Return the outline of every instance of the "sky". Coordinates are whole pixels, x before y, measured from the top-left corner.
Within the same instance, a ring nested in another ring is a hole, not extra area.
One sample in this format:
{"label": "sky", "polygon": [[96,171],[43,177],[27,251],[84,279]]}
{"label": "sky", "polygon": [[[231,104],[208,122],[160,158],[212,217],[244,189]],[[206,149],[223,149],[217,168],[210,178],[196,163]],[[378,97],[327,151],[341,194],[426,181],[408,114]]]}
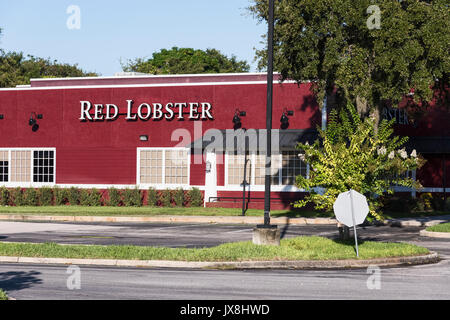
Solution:
{"label": "sky", "polygon": [[[85,71],[96,72],[104,76],[111,76],[122,70],[120,62],[139,57],[151,57],[152,53],[163,48],[184,47],[199,49],[215,48],[228,56],[234,55],[240,60],[246,60],[251,66],[251,71],[256,71],[255,48],[263,48],[261,36],[267,32],[267,24],[258,22],[246,9],[250,4],[249,0],[110,0],[0,0],[0,27],[2,31],[0,38],[0,48],[6,51],[19,51],[39,57],[55,59],[64,63],[77,64]],[[72,10],[71,6],[76,6],[80,12]]]}

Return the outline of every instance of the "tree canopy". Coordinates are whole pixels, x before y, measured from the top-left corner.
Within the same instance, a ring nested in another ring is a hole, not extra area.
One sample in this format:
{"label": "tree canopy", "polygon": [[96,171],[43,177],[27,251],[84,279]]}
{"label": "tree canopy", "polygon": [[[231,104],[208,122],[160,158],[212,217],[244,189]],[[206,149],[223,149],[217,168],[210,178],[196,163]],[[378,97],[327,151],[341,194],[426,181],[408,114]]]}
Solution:
{"label": "tree canopy", "polygon": [[[283,79],[292,79],[299,82],[312,81],[316,84],[315,88],[320,104],[326,92],[336,88],[348,102],[355,103],[360,114],[367,114],[371,108],[380,106],[387,100],[395,106],[408,94],[413,90],[415,103],[430,101],[436,88],[445,88],[448,84],[450,65],[450,29],[449,0],[422,1],[418,0],[405,0],[401,1],[385,0],[372,1],[368,0],[275,0],[274,66],[282,75]],[[253,4],[248,9],[261,21],[267,20],[268,12],[268,0],[252,0]],[[266,64],[266,50],[259,50],[257,54],[260,69]],[[379,25],[374,24],[378,19]]]}
{"label": "tree canopy", "polygon": [[85,72],[78,68],[77,64],[73,65],[57,62],[59,61],[36,57],[29,55],[25,56],[22,52],[6,52],[0,48],[0,87],[14,87],[17,85],[22,85],[29,84],[31,78],[38,78],[55,77],[59,78],[70,77],[97,76],[97,73]]}
{"label": "tree canopy", "polygon": [[233,73],[248,72],[250,68],[249,64],[245,61],[240,61],[233,55],[229,58],[216,49],[198,50],[190,48],[182,48],[174,47],[170,50],[162,49],[158,52],[153,53],[151,58],[138,58],[121,63],[123,71],[128,72],[139,72],[153,74],[187,74],[210,73]]}

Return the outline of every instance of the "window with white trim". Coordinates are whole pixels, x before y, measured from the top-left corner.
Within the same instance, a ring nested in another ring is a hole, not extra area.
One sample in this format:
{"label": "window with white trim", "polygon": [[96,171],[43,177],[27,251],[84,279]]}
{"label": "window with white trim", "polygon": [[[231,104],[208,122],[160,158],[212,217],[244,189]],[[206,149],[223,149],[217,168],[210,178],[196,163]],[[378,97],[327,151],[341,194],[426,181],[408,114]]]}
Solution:
{"label": "window with white trim", "polygon": [[[307,178],[308,172],[308,165],[300,159],[298,155],[299,151],[282,151],[282,153],[272,155],[271,164],[271,185],[295,185],[296,176],[301,175]],[[249,161],[247,164],[247,182],[253,185],[265,185],[265,163],[266,159],[264,154],[256,154],[252,153],[247,155]],[[226,175],[227,179],[227,185],[241,185],[243,180],[244,168],[244,155],[239,155],[235,153],[227,153],[227,171]]]}
{"label": "window with white trim", "polygon": [[28,184],[37,185],[50,184],[54,184],[55,180],[55,149],[39,149],[15,148],[13,149],[0,149],[0,184],[2,183],[6,185],[17,186]]}
{"label": "window with white trim", "polygon": [[8,151],[0,151],[0,183],[3,182],[8,182],[9,170],[9,158]]}
{"label": "window with white trim", "polygon": [[296,177],[300,175],[307,178],[307,167],[306,163],[302,161],[299,157],[299,151],[283,151],[281,156],[282,156],[281,170],[280,175],[282,185],[294,185],[296,181]]}
{"label": "window with white trim", "polygon": [[183,148],[138,148],[139,161],[138,166],[138,184],[159,185],[189,185],[189,170],[190,158],[188,150]]}

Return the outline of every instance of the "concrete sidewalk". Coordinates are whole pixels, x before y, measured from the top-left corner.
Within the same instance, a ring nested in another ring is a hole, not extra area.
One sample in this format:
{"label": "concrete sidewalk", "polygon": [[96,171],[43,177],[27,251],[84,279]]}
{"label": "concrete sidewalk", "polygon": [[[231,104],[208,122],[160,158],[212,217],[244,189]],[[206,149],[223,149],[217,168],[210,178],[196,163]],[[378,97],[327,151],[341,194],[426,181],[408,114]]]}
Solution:
{"label": "concrete sidewalk", "polygon": [[[0,214],[0,221],[30,221],[53,222],[93,222],[97,223],[101,222],[110,223],[194,223],[217,224],[244,224],[255,225],[264,223],[264,217],[244,216],[172,216],[167,215],[155,216],[68,216],[46,215],[18,214]],[[388,225],[404,227],[426,227],[446,222],[450,222],[450,214],[443,216],[393,219],[386,220],[383,222],[375,222],[379,225]],[[288,225],[334,225],[338,222],[333,218],[300,218],[278,217],[271,217],[271,224]]]}

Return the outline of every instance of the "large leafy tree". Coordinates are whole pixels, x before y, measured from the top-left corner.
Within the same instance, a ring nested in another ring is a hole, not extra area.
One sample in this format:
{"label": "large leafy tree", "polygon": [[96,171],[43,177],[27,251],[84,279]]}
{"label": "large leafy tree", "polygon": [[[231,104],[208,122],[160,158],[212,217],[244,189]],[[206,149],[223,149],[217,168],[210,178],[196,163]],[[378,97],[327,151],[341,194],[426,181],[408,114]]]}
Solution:
{"label": "large leafy tree", "polygon": [[[314,81],[319,102],[322,103],[324,95],[333,89],[337,89],[345,104],[350,101],[355,104],[360,115],[368,115],[372,109],[375,116],[379,118],[379,107],[387,100],[395,106],[413,89],[415,102],[420,104],[431,100],[435,92],[448,87],[450,64],[450,29],[449,0],[399,0],[275,0],[274,64],[284,79],[293,79],[299,81]],[[261,22],[268,19],[268,0],[252,0],[253,4],[249,9]],[[262,50],[257,52],[261,68],[266,64],[266,51]],[[379,28],[373,22],[380,21]]]}
{"label": "large leafy tree", "polygon": [[409,138],[393,136],[393,129],[394,119],[389,122],[385,120],[381,121],[377,131],[375,129],[373,117],[360,118],[352,104],[348,104],[346,108],[339,112],[335,109],[331,111],[329,124],[325,131],[318,128],[321,139],[315,141],[313,145],[299,143],[298,147],[301,151],[300,158],[311,165],[310,177],[297,176],[296,185],[310,192],[305,198],[297,203],[298,208],[304,206],[310,202],[314,203],[316,209],[322,209],[328,211],[333,211],[333,205],[337,197],[341,193],[352,189],[366,195],[369,201],[370,215],[375,218],[381,219],[381,199],[383,195],[394,193],[393,186],[397,185],[412,188],[420,188],[421,184],[404,174],[409,170],[419,169],[425,162],[414,150],[409,154],[402,146]]}
{"label": "large leafy tree", "polygon": [[36,57],[30,55],[26,56],[21,52],[6,52],[0,48],[0,87],[12,87],[19,85],[29,84],[31,78],[36,78],[55,77],[59,78],[70,77],[97,76],[97,73],[87,72],[80,69],[75,65],[60,63],[58,61]]}
{"label": "large leafy tree", "polygon": [[153,74],[187,74],[210,73],[229,73],[248,72],[250,68],[249,64],[245,61],[239,61],[234,55],[230,57],[225,56],[219,51],[215,49],[197,50],[190,48],[182,48],[174,47],[170,50],[164,49],[154,53],[151,58],[137,58],[133,60],[129,60],[122,64],[123,71],[128,72],[139,72]]}

